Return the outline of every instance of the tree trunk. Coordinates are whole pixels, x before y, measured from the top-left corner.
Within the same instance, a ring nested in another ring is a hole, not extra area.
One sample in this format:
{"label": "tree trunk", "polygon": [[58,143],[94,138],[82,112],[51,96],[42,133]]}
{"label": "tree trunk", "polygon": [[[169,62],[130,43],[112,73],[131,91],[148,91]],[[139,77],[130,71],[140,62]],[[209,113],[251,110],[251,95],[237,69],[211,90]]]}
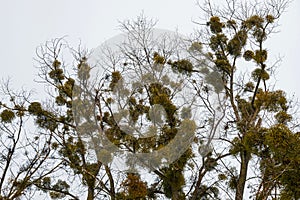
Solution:
{"label": "tree trunk", "polygon": [[88,187],[88,195],[87,200],[94,200],[94,188]]}
{"label": "tree trunk", "polygon": [[173,191],[175,192],[172,192],[172,200],[179,200],[179,196],[177,191]]}
{"label": "tree trunk", "polygon": [[199,173],[199,176],[197,182],[195,186],[195,188],[194,193],[193,191],[191,198],[189,199],[193,200],[196,200],[198,197],[200,192],[200,188],[202,181],[203,178],[206,173],[206,171],[205,171],[201,173]]}
{"label": "tree trunk", "polygon": [[247,175],[248,166],[250,158],[250,153],[245,150],[240,154],[241,159],[240,172],[238,180],[236,189],[235,200],[243,200],[245,184],[246,183]]}
{"label": "tree trunk", "polygon": [[172,186],[172,198],[170,199],[175,200],[183,200],[184,198],[182,195],[182,194],[181,190],[178,190],[178,187],[174,186],[176,187]]}

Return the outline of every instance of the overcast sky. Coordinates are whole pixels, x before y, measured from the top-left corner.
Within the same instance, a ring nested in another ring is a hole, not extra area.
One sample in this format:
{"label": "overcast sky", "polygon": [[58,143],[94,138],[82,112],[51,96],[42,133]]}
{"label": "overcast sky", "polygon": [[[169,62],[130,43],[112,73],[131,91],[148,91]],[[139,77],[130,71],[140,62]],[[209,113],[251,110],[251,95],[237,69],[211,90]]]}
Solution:
{"label": "overcast sky", "polygon": [[[112,0],[108,1],[100,0],[87,0],[83,1],[69,0],[53,0],[49,1],[41,0],[0,0],[0,21],[1,27],[0,40],[1,78],[11,77],[15,87],[25,86],[27,88],[31,88],[34,84],[33,79],[36,79],[37,70],[34,66],[35,51],[36,47],[48,40],[67,35],[67,39],[72,44],[76,45],[79,41],[89,49],[95,48],[107,39],[120,33],[118,29],[118,21],[130,18],[134,18],[143,12],[147,17],[157,19],[158,21],[157,28],[173,30],[178,29],[179,33],[186,34],[192,33],[197,26],[191,20],[197,20],[200,16],[200,10],[196,5],[196,0]],[[300,90],[298,86],[300,83],[299,49],[300,43],[300,28],[298,21],[300,18],[300,0],[295,0],[289,7],[287,12],[282,16],[280,31],[277,35],[273,35],[268,43],[268,47],[273,54],[268,56],[274,59],[279,55],[284,56],[282,64],[277,77],[278,81],[277,86],[285,90],[290,94],[295,93],[298,98],[300,98]]]}

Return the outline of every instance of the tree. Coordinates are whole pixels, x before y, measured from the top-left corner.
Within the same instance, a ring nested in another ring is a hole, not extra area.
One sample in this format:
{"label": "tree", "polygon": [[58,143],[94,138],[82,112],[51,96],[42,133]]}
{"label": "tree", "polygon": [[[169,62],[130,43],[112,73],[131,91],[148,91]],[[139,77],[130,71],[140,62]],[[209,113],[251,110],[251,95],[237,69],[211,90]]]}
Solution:
{"label": "tree", "polygon": [[[174,33],[155,34],[155,22],[141,15],[135,20],[123,21],[120,26],[124,34],[123,42],[114,48],[107,46],[92,53],[82,48],[72,49],[64,38],[51,40],[37,50],[37,60],[39,67],[41,80],[47,87],[49,95],[47,101],[31,101],[24,95],[11,95],[10,90],[6,90],[12,106],[2,103],[1,118],[4,130],[14,147],[4,146],[3,154],[7,161],[3,171],[0,188],[4,185],[5,174],[12,164],[11,153],[16,154],[15,149],[25,150],[28,145],[18,148],[19,135],[22,126],[22,120],[25,115],[33,119],[43,138],[36,141],[33,136],[28,136],[29,152],[39,160],[19,172],[30,174],[29,178],[16,179],[21,187],[17,187],[13,183],[7,188],[21,188],[14,197],[3,189],[1,198],[10,199],[23,196],[27,188],[46,192],[51,198],[94,199],[222,199],[226,198],[240,200],[246,197],[247,192],[254,199],[299,199],[299,169],[300,138],[293,125],[292,111],[284,91],[274,89],[272,82],[273,72],[276,65],[270,62],[265,42],[278,26],[278,20],[289,2],[285,0],[275,0],[252,4],[231,0],[222,7],[216,6],[209,0],[200,6],[206,15],[204,23],[197,23],[201,29],[199,37],[188,39]],[[71,62],[64,62],[67,58],[73,58]],[[90,59],[100,55],[95,62]],[[13,126],[21,124],[14,132]],[[21,99],[16,102],[15,96]],[[2,143],[6,144],[5,140],[1,138]],[[31,157],[25,157],[31,162]],[[51,164],[51,168],[45,167]]]}
{"label": "tree", "polygon": [[[153,196],[157,193],[165,193],[167,197],[171,197],[175,199],[184,198],[182,188],[184,181],[183,169],[191,153],[189,141],[194,132],[196,125],[188,117],[188,109],[184,109],[187,116],[179,117],[176,110],[182,109],[173,103],[183,88],[183,79],[181,75],[172,74],[177,78],[171,81],[169,75],[173,69],[165,67],[167,58],[176,56],[178,41],[166,42],[171,36],[165,35],[160,38],[161,44],[150,37],[155,24],[143,17],[134,22],[129,21],[122,24],[124,29],[129,32],[126,44],[121,47],[121,59],[115,59],[114,54],[104,54],[111,63],[106,62],[104,68],[106,73],[93,79],[92,67],[88,63],[87,55],[81,51],[72,51],[78,63],[73,78],[67,75],[67,68],[59,59],[64,45],[63,40],[54,40],[41,47],[38,55],[41,67],[41,77],[49,86],[55,88],[51,91],[51,95],[56,94],[54,104],[62,109],[48,110],[56,124],[55,134],[57,141],[54,146],[58,149],[62,159],[74,175],[78,175],[83,187],[87,189],[87,199],[94,199],[96,195],[107,195],[114,199],[123,195],[125,199],[136,194],[126,194],[117,191],[125,187],[132,187],[127,184],[134,177],[125,171],[121,172],[121,176],[126,176],[120,185],[116,179],[118,173],[114,173],[110,162],[115,155],[123,156],[130,171],[137,171],[137,164],[153,171],[158,180],[154,185],[160,184],[163,189],[159,190],[153,187],[147,196]],[[172,144],[177,147],[177,152],[172,151],[171,147],[164,147],[176,137]],[[138,137],[139,134],[149,134],[151,137]],[[152,151],[159,151],[160,154],[151,154]],[[131,191],[131,188],[124,188],[124,191]],[[117,148],[124,149],[116,153]],[[177,105],[185,104],[180,101]],[[180,132],[180,136],[175,135]],[[171,167],[167,165],[172,163]]]}
{"label": "tree", "polygon": [[[200,7],[206,12],[210,19],[205,25],[208,28],[203,31],[198,43],[203,45],[206,51],[196,50],[212,62],[214,69],[218,71],[221,75],[222,83],[228,104],[228,109],[224,128],[226,133],[218,139],[229,142],[229,153],[237,158],[239,169],[229,168],[227,163],[223,163],[225,170],[220,178],[226,179],[223,174],[227,174],[231,177],[227,184],[235,191],[235,200],[243,199],[245,191],[245,186],[249,179],[253,178],[257,179],[259,187],[249,186],[255,191],[254,195],[256,199],[268,199],[278,187],[281,192],[280,198],[285,199],[288,192],[289,198],[299,199],[297,190],[291,188],[282,179],[293,171],[293,173],[297,171],[298,167],[292,169],[290,168],[297,159],[296,157],[288,159],[286,164],[276,158],[278,153],[283,151],[288,158],[289,153],[282,150],[279,144],[292,145],[292,150],[287,150],[294,153],[298,151],[297,145],[293,146],[299,139],[297,135],[292,133],[288,126],[292,118],[288,110],[288,103],[284,92],[280,90],[273,90],[272,84],[268,86],[268,81],[274,67],[268,61],[268,52],[264,46],[265,42],[274,31],[278,25],[277,21],[287,5],[288,1],[272,1],[257,3],[259,2],[250,3],[234,1],[228,1],[224,8],[220,8],[212,5],[211,1],[206,1],[205,5]],[[256,170],[261,170],[259,174],[249,178],[249,169],[251,161],[260,162],[260,164],[255,163]],[[252,62],[255,69],[249,69],[249,62]],[[278,139],[279,135],[284,135],[285,139]],[[197,55],[192,55],[193,59],[198,59]],[[198,177],[202,180],[202,175],[200,172]],[[248,63],[240,62],[243,58]],[[247,70],[252,70],[252,72],[247,74]],[[277,198],[276,193],[279,191],[275,191],[275,198]],[[239,73],[245,73],[240,77]],[[276,143],[276,147],[272,146]]]}
{"label": "tree", "polygon": [[[0,149],[0,199],[18,199],[22,197],[30,198],[34,195],[37,188],[48,176],[52,176],[59,168],[60,164],[61,163],[55,160],[55,151],[52,150],[51,143],[53,140],[53,135],[51,129],[47,129],[46,131],[40,129],[34,130],[30,129],[24,124],[28,124],[33,119],[31,114],[34,112],[40,112],[37,110],[33,110],[29,104],[31,96],[30,92],[22,91],[16,92],[9,88],[9,81],[2,83],[1,88],[0,115],[0,140],[1,144]],[[50,124],[47,120],[39,119],[38,123],[48,128]]]}

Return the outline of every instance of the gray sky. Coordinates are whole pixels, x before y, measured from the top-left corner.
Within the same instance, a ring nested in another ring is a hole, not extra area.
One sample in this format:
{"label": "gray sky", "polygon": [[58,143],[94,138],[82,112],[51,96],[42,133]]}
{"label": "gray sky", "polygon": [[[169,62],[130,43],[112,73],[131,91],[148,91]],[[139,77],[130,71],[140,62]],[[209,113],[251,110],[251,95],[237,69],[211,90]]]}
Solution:
{"label": "gray sky", "polygon": [[[0,9],[0,21],[1,27],[0,40],[1,78],[11,77],[15,87],[25,86],[27,88],[31,88],[34,83],[33,79],[36,79],[37,70],[34,66],[35,48],[46,41],[57,37],[68,36],[67,40],[74,45],[78,44],[79,40],[89,49],[95,48],[105,40],[119,33],[118,27],[118,20],[122,20],[130,18],[134,18],[143,12],[147,17],[151,18],[158,19],[157,28],[173,30],[177,29],[181,34],[190,34],[197,26],[191,22],[200,17],[200,10],[196,5],[196,0],[125,0],[112,0],[108,1],[100,0],[87,0],[83,1],[71,0],[53,0],[49,1],[41,0],[0,0],[1,4]],[[282,25],[278,28],[281,32],[273,36],[268,43],[268,47],[271,51],[270,58],[274,59],[279,55],[284,56],[282,64],[279,69],[277,78],[278,82],[277,86],[285,90],[290,94],[295,93],[298,98],[300,98],[300,90],[298,86],[300,82],[299,74],[300,68],[298,60],[300,55],[298,48],[300,44],[300,26],[297,25],[300,18],[300,0],[294,0],[280,21]]]}

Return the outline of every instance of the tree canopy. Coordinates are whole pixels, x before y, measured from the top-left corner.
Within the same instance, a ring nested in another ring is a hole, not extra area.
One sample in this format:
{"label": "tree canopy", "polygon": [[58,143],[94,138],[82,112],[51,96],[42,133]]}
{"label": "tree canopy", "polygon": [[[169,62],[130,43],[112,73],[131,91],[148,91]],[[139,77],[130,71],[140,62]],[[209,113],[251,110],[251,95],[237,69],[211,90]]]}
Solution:
{"label": "tree canopy", "polygon": [[65,38],[54,39],[37,48],[36,60],[39,67],[40,82],[46,86],[48,97],[33,100],[31,92],[11,90],[8,82],[1,85],[0,113],[0,199],[30,199],[42,196],[54,199],[110,199],[114,200],[155,199],[189,200],[212,199],[300,199],[300,136],[297,128],[299,124],[295,119],[297,112],[290,107],[294,103],[283,90],[274,89],[274,77],[278,62],[271,59],[265,43],[276,30],[280,17],[290,3],[286,0],[277,0],[248,3],[244,1],[230,0],[220,7],[207,0],[201,6],[204,22],[194,22],[198,30],[192,39],[176,33],[166,32],[159,34],[155,31],[156,22],[142,15],[133,20],[122,21],[120,25],[124,40],[114,48],[102,46],[98,52],[69,46]]}

